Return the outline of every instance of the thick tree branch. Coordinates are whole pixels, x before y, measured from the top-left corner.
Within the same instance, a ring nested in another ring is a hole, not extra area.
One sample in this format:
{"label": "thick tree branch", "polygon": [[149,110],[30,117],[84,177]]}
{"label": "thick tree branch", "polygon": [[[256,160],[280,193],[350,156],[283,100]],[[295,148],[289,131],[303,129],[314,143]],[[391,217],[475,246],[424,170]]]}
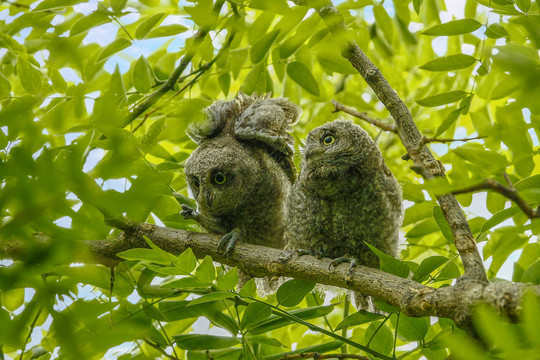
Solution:
{"label": "thick tree branch", "polygon": [[[501,313],[515,320],[519,316],[521,298],[526,290],[534,291],[540,297],[540,286],[528,284],[505,282],[458,281],[454,286],[437,289],[375,269],[362,266],[356,267],[352,276],[347,265],[329,267],[331,259],[318,259],[312,256],[299,256],[294,252],[247,244],[239,243],[231,254],[224,256],[216,251],[220,235],[197,233],[130,221],[123,219],[110,219],[108,224],[124,231],[124,235],[114,239],[90,241],[80,241],[80,247],[73,250],[73,255],[69,260],[75,262],[98,262],[109,266],[121,261],[115,254],[131,248],[146,247],[145,236],[162,249],[177,255],[190,248],[199,259],[209,254],[215,261],[228,265],[239,267],[253,276],[286,276],[349,289],[379,298],[398,308],[404,314],[415,317],[434,316],[453,319],[460,327],[471,330],[470,314],[474,305],[481,302],[492,305]],[[25,247],[22,242],[2,240],[0,244],[0,258],[26,259],[35,252],[36,246],[31,244]],[[44,238],[38,241],[40,249],[53,245],[51,241]]]}
{"label": "thick tree branch", "polygon": [[526,215],[529,219],[540,218],[540,207],[534,209],[521,197],[516,189],[511,185],[507,187],[496,181],[492,179],[485,179],[482,183],[466,188],[457,190],[452,192],[454,194],[460,194],[474,192],[482,190],[491,190],[496,192],[515,202]]}
{"label": "thick tree branch", "polygon": [[[130,114],[129,114],[121,125],[121,127],[125,127],[148,109],[154,104],[166,93],[171,90],[173,90],[175,85],[183,72],[187,67],[196,53],[197,49],[211,29],[209,26],[204,26],[199,29],[192,38],[192,44],[180,62],[178,66],[164,83],[155,91],[147,97],[145,101],[135,107]],[[221,10],[225,0],[217,0],[214,5],[213,9],[213,13],[217,16]]]}
{"label": "thick tree branch", "polygon": [[[434,177],[444,177],[444,167],[433,156],[427,146],[422,143],[422,137],[415,123],[409,110],[378,69],[351,37],[343,17],[329,0],[326,5],[315,9],[338,41],[342,41],[342,54],[353,66],[357,70],[388,110],[396,123],[397,133],[415,165],[423,177],[430,179]],[[465,216],[455,196],[450,193],[436,197],[455,238],[455,244],[463,263],[465,271],[464,278],[487,281],[484,267],[473,236]],[[293,0],[298,5],[306,5],[304,0]]]}

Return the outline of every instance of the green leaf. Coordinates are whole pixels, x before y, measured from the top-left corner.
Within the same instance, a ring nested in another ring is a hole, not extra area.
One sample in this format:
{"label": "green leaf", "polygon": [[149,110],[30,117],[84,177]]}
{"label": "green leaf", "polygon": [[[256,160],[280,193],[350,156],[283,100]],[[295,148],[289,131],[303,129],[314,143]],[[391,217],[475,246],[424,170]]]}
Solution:
{"label": "green leaf", "polygon": [[422,99],[415,101],[419,104],[426,107],[434,107],[444,105],[450,103],[456,102],[466,96],[467,92],[459,90],[454,90],[456,91],[451,91],[446,93],[442,93]]}
{"label": "green leaf", "polygon": [[131,41],[125,38],[118,38],[104,48],[103,49],[98,56],[96,60],[96,62],[100,62],[105,60],[116,53],[130,46],[131,45]]}
{"label": "green leaf", "polygon": [[182,254],[178,255],[178,256],[174,262],[173,262],[175,266],[176,267],[181,270],[187,274],[191,273],[195,268],[197,265],[197,260],[191,248],[187,248]]}
{"label": "green leaf", "polygon": [[4,75],[0,73],[0,100],[10,98],[11,94],[10,92],[11,90],[11,86],[9,81]]}
{"label": "green leaf", "polygon": [[253,297],[255,294],[257,289],[256,285],[255,280],[256,279],[252,278],[247,282],[246,282],[242,288],[239,293],[240,296],[245,297]]}
{"label": "green leaf", "polygon": [[137,28],[135,32],[135,37],[140,40],[144,38],[153,27],[157,24],[158,24],[165,14],[166,13],[159,13],[151,16],[140,23]]}
{"label": "green leaf", "polygon": [[430,324],[429,317],[425,317],[417,318],[409,317],[403,314],[399,314],[399,325],[396,321],[397,317],[393,316],[391,318],[392,325],[396,326],[397,323],[398,327],[398,334],[407,340],[412,341],[419,341],[424,339],[427,334]]}
{"label": "green leaf", "polygon": [[254,336],[248,335],[244,337],[247,341],[252,343],[266,345],[270,346],[277,347],[285,348],[286,346],[281,343],[281,342],[274,338],[270,338],[266,336]]}
{"label": "green leaf", "polygon": [[343,74],[356,74],[358,73],[355,68],[351,64],[351,63],[344,58],[338,53],[330,52],[322,52],[317,54],[317,58],[320,64],[325,70],[333,72],[337,72]]}
{"label": "green leaf", "polygon": [[433,216],[442,233],[449,243],[454,243],[454,238],[451,230],[443,214],[440,206],[434,206],[433,209]]}
{"label": "green leaf", "polygon": [[432,71],[449,71],[463,69],[468,67],[474,64],[477,60],[473,57],[469,55],[459,54],[437,58],[419,67],[422,69]]}
{"label": "green leaf", "polygon": [[240,325],[240,329],[245,329],[262,321],[268,318],[272,314],[271,309],[268,305],[258,302],[253,302],[248,305],[244,311]]}
{"label": "green leaf", "polygon": [[206,283],[210,283],[216,278],[215,273],[215,268],[213,264],[212,260],[210,256],[205,256],[205,257],[201,263],[200,263],[195,272],[195,277],[200,281]]}
{"label": "green leaf", "polygon": [[516,189],[520,191],[532,188],[540,188],[540,174],[536,174],[538,175],[531,176],[523,179],[515,183],[514,186]]}
{"label": "green leaf", "polygon": [[216,336],[212,335],[192,334],[187,334],[185,335],[173,335],[176,345],[180,348],[186,350],[201,350],[222,349],[231,347],[241,343],[237,338],[233,337]]}
{"label": "green leaf", "polygon": [[535,262],[526,269],[521,279],[521,282],[528,283],[540,284],[540,260],[538,260]]}
{"label": "green leaf", "polygon": [[179,279],[160,285],[162,286],[160,287],[167,288],[188,288],[205,287],[209,286],[207,284],[203,283],[192,277],[184,277]]}
{"label": "green leaf", "polygon": [[151,68],[148,62],[142,54],[135,64],[132,74],[132,78],[133,84],[136,90],[141,93],[146,94],[151,90],[153,83],[154,76]]}
{"label": "green leaf", "polygon": [[320,95],[319,87],[309,68],[300,62],[296,61],[288,64],[286,69],[287,75],[299,85],[307,91],[312,94],[316,96]]}
{"label": "green leaf", "polygon": [[435,36],[450,36],[454,35],[467,34],[479,29],[482,25],[481,23],[474,19],[458,19],[460,20],[454,20],[446,23],[435,25],[425,30],[420,33],[424,35]]}
{"label": "green leaf", "polygon": [[380,261],[380,268],[384,271],[404,278],[408,277],[409,269],[407,265],[403,262],[391,256],[384,253],[373,246],[373,245],[366,243],[367,246],[379,257]]}
{"label": "green leaf", "polygon": [[109,0],[110,5],[114,12],[120,12],[126,6],[127,0]]}
{"label": "green leaf", "polygon": [[111,21],[108,15],[104,12],[96,11],[86,16],[83,16],[74,23],[70,30],[70,36],[74,36],[86,32],[92,28],[105,23]]}
{"label": "green leaf", "polygon": [[382,314],[371,313],[364,310],[360,310],[355,313],[348,316],[340,322],[334,330],[336,331],[346,327],[362,324],[385,318]]}
{"label": "green leaf", "polygon": [[488,230],[506,220],[512,217],[521,212],[521,209],[517,206],[513,206],[509,208],[502,210],[493,215],[491,218],[486,221],[482,227],[481,232],[484,232]]}
{"label": "green leaf", "polygon": [[164,37],[175,35],[184,32],[188,30],[188,28],[182,25],[178,24],[170,24],[172,25],[167,25],[161,26],[149,32],[145,37],[146,39]]}
{"label": "green leaf", "polygon": [[382,5],[377,5],[373,7],[373,12],[375,19],[375,21],[379,29],[381,29],[385,36],[385,37],[390,44],[393,40],[394,34],[394,25],[391,18],[386,11]]}
{"label": "green leaf", "polygon": [[51,79],[54,90],[60,93],[65,93],[67,88],[67,84],[63,77],[58,70],[53,68],[49,68],[48,73],[48,77]]}
{"label": "green leaf", "polygon": [[528,13],[531,7],[531,0],[516,0],[516,4],[521,11],[525,13]]}
{"label": "green leaf", "polygon": [[416,13],[419,14],[420,12],[420,8],[422,4],[423,0],[413,0],[413,6]]}
{"label": "green leaf", "polygon": [[452,262],[449,262],[443,269],[437,277],[436,280],[438,281],[442,281],[450,279],[455,279],[461,276],[460,270],[456,264]]}
{"label": "green leaf", "polygon": [[146,134],[141,137],[140,144],[141,148],[144,152],[148,152],[157,142],[160,135],[165,125],[165,116],[153,122],[149,128]]}
{"label": "green leaf", "polygon": [[131,260],[146,261],[158,264],[162,264],[165,265],[170,264],[170,261],[164,259],[157,253],[154,250],[141,248],[131,249],[118,253],[117,256],[126,260]]}
{"label": "green leaf", "polygon": [[231,80],[231,76],[229,72],[219,75],[218,80],[218,82],[223,94],[226,96],[228,95],[230,87]]}
{"label": "green leaf", "polygon": [[447,257],[435,255],[437,256],[432,256],[427,258],[422,261],[414,273],[412,279],[418,282],[423,282],[428,275],[448,261]]}
{"label": "green leaf", "polygon": [[17,74],[25,91],[29,93],[34,95],[39,93],[42,87],[41,73],[30,63],[24,59],[20,55],[17,60]]}
{"label": "green leaf", "polygon": [[234,297],[236,294],[229,292],[215,292],[213,293],[205,294],[198,298],[191,301],[187,306],[187,307],[204,303],[216,301]]}
{"label": "green leaf", "polygon": [[371,338],[370,348],[378,352],[386,355],[390,354],[393,348],[393,336],[391,331],[385,323],[381,326],[380,322],[372,322],[366,330],[365,335],[365,340],[366,344]]}
{"label": "green leaf", "polygon": [[2,305],[2,307],[9,311],[14,311],[20,307],[24,304],[25,296],[25,288],[18,288],[10,290],[6,291],[2,291],[0,294],[0,298]]}
{"label": "green leaf", "polygon": [[217,278],[217,285],[218,289],[223,290],[234,290],[238,282],[239,277],[238,276],[237,268],[233,268],[228,271],[222,276]]}
{"label": "green leaf", "polygon": [[[283,317],[278,313],[271,316],[250,329],[249,332],[255,335],[265,333],[286,326],[292,322],[292,320]],[[322,317],[327,315],[334,309],[334,305],[325,305],[327,306],[308,307],[310,308],[299,309],[288,311],[288,313],[293,315],[304,320]]]}
{"label": "green leaf", "polygon": [[266,34],[256,41],[252,46],[250,52],[250,57],[253,64],[257,64],[258,63],[265,58],[265,57],[279,34],[280,30],[275,30]]}
{"label": "green leaf", "polygon": [[488,26],[485,32],[485,35],[490,38],[496,39],[508,36],[508,33],[506,29],[499,24],[494,23]]}
{"label": "green leaf", "polygon": [[284,306],[290,307],[299,304],[303,300],[306,295],[312,291],[315,286],[315,283],[299,279],[294,279],[288,281],[281,285],[277,291],[276,296],[278,303]]}
{"label": "green leaf", "polygon": [[246,76],[241,86],[240,90],[245,93],[250,95],[253,93],[263,94],[266,92],[267,72],[266,66],[262,63],[255,66]]}
{"label": "green leaf", "polygon": [[49,10],[58,9],[62,9],[68,6],[69,6],[81,3],[86,2],[85,0],[45,0],[37,5],[33,11],[35,12]]}
{"label": "green leaf", "polygon": [[461,109],[458,108],[458,109],[451,111],[446,117],[443,121],[442,123],[437,130],[435,136],[436,137],[440,135],[450,128],[457,120],[460,117],[461,113]]}
{"label": "green leaf", "polygon": [[322,354],[336,350],[340,348],[344,343],[340,341],[331,341],[321,344],[319,344],[302,348],[292,351],[269,355],[264,357],[264,360],[276,360],[284,358],[288,358],[288,356],[298,354],[306,354],[311,353]]}

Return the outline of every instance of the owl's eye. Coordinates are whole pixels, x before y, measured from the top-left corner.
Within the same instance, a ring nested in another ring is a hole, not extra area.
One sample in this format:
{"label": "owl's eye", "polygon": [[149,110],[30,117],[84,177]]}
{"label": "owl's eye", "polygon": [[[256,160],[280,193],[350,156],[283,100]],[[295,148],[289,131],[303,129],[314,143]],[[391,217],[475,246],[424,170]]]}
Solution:
{"label": "owl's eye", "polygon": [[323,144],[326,145],[330,145],[335,142],[335,137],[331,135],[326,135],[322,140]]}
{"label": "owl's eye", "polygon": [[214,175],[213,179],[216,184],[220,185],[224,183],[225,183],[226,179],[226,175],[220,172],[219,172]]}
{"label": "owl's eye", "polygon": [[192,182],[192,186],[197,189],[200,187],[200,183],[198,179],[194,179]]}

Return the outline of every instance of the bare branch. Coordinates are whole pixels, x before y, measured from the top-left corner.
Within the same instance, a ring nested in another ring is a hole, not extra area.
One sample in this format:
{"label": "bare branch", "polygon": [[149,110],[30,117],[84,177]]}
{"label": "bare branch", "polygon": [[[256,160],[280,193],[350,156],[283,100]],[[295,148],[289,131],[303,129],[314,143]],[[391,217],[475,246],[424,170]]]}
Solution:
{"label": "bare branch", "polygon": [[[470,331],[472,327],[470,320],[471,310],[474,305],[480,302],[490,304],[507,317],[517,321],[521,308],[520,303],[524,292],[531,290],[540,297],[540,285],[506,282],[459,281],[453,286],[434,288],[369,267],[357,266],[352,274],[346,264],[330,268],[331,259],[318,259],[312,256],[298,256],[295,252],[241,243],[237,244],[233,252],[225,257],[216,250],[220,235],[198,233],[135,222],[121,218],[117,218],[106,221],[112,226],[124,231],[123,235],[115,239],[77,242],[79,246],[74,246],[71,256],[65,261],[92,263],[99,263],[111,266],[122,260],[117,257],[117,253],[133,248],[148,247],[142,236],[145,236],[162,249],[174,254],[180,254],[188,248],[192,249],[196,257],[202,258],[208,254],[215,261],[231,266],[237,266],[247,273],[257,277],[268,276],[287,276],[358,291],[385,301],[396,307],[406,315],[415,317],[435,316],[453,319],[459,326]],[[0,258],[22,259],[35,257],[36,246],[44,249],[48,246],[54,246],[54,242],[44,237],[39,237],[35,244],[26,244],[8,239],[0,239]]]}
{"label": "bare branch", "polygon": [[333,104],[335,108],[333,111],[333,113],[341,111],[363,120],[383,130],[392,132],[397,133],[395,125],[385,123],[378,119],[373,118],[369,116],[364,112],[359,112],[352,108],[346,106],[342,104],[335,100],[332,100],[332,104]]}
{"label": "bare branch", "polygon": [[346,354],[342,353],[334,354],[321,354],[314,352],[305,353],[286,355],[278,359],[281,360],[306,359],[312,359],[310,358],[317,359],[352,359],[369,360],[369,358],[365,356],[354,354]]}
{"label": "bare branch", "polygon": [[[427,146],[421,142],[422,137],[415,123],[409,110],[378,69],[352,38],[349,33],[343,17],[330,0],[325,5],[315,9],[335,37],[336,41],[342,41],[342,55],[348,60],[364,79],[385,106],[395,121],[397,133],[420,174],[427,179],[445,176],[444,167],[433,156]],[[486,273],[473,236],[465,216],[455,196],[450,193],[436,197],[455,238],[455,244],[463,263],[465,270],[464,278],[487,282]],[[298,5],[304,5],[305,1],[301,0],[293,0]]]}
{"label": "bare branch", "polygon": [[466,188],[457,190],[452,192],[454,194],[460,194],[474,192],[484,190],[491,190],[496,192],[515,202],[526,215],[529,219],[540,218],[540,208],[534,209],[521,197],[516,189],[512,186],[507,174],[505,172],[505,179],[511,185],[507,187],[496,181],[492,179],[485,179],[482,183]]}

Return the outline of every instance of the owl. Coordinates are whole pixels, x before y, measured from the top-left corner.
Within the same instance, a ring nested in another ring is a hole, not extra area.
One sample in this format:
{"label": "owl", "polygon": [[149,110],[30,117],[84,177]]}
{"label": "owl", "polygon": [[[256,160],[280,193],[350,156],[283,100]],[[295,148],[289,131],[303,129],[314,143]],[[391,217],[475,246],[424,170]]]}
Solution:
{"label": "owl", "polygon": [[336,120],[323,125],[313,130],[307,135],[299,175],[291,190],[287,200],[287,227],[286,234],[287,248],[308,250],[312,253],[334,259],[333,266],[345,261],[351,262],[351,267],[357,264],[373,267],[379,267],[378,256],[364,244],[369,243],[385,253],[397,257],[399,228],[403,218],[403,209],[400,187],[385,163],[377,145],[361,127],[349,121]]}
{"label": "owl", "polygon": [[281,97],[271,99],[269,94],[261,96],[248,96],[240,92],[237,97],[230,101],[217,101],[204,110],[206,115],[202,122],[192,123],[188,129],[188,135],[199,145],[186,161],[184,170],[190,192],[197,202],[197,210],[182,204],[184,218],[194,220],[209,232],[224,235],[218,245],[218,249],[226,254],[232,250],[236,242],[241,239],[249,243],[277,248],[284,248],[285,212],[285,201],[296,175],[296,170],[292,159],[294,138],[288,133],[302,112],[298,106]]}

